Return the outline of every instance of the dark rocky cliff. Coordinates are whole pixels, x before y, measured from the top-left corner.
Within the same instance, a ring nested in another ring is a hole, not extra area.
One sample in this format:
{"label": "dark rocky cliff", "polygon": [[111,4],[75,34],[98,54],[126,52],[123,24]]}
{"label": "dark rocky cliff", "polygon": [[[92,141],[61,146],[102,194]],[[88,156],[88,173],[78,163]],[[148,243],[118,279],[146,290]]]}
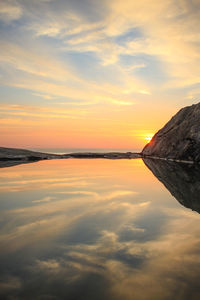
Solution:
{"label": "dark rocky cliff", "polygon": [[194,105],[186,107],[182,109],[161,129],[155,134],[150,143],[149,143],[143,148],[142,154],[146,156],[151,156],[163,158],[168,158],[180,160],[187,160],[191,161],[200,162],[200,103]]}
{"label": "dark rocky cliff", "polygon": [[179,163],[154,159],[142,159],[146,165],[152,172],[164,185],[169,191],[180,203],[186,207],[196,211],[200,214],[200,166],[198,165]]}

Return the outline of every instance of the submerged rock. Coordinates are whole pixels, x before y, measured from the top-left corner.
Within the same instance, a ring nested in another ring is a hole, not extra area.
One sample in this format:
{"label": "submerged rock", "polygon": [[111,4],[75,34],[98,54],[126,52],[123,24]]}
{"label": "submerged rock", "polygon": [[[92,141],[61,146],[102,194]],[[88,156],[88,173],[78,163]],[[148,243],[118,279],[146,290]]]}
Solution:
{"label": "submerged rock", "polygon": [[194,105],[186,107],[182,109],[161,129],[155,134],[150,143],[145,146],[142,152],[143,156],[151,156],[170,159],[181,160],[185,160],[189,161],[200,162],[200,103]]}
{"label": "submerged rock", "polygon": [[167,161],[151,159],[143,159],[145,164],[152,172],[156,176],[158,180],[162,182],[169,191],[180,203],[186,207],[196,211],[200,213],[200,165],[192,165]]}

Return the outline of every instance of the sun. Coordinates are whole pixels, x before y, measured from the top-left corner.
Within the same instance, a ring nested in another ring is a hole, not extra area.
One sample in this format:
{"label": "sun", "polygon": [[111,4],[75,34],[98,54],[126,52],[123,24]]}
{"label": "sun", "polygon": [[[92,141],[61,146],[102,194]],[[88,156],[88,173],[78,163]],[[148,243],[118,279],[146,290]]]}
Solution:
{"label": "sun", "polygon": [[146,134],[145,133],[144,138],[147,142],[148,144],[150,142],[153,136],[153,134]]}

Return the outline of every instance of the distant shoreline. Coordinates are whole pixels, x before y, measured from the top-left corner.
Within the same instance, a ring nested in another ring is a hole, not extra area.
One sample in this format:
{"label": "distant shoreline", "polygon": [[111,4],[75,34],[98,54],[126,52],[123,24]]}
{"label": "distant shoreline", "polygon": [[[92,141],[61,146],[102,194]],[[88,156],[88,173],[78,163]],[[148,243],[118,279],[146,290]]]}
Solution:
{"label": "distant shoreline", "polygon": [[143,150],[139,148],[79,148],[73,148],[69,147],[61,148],[50,148],[46,147],[48,148],[28,148],[28,150],[32,151],[45,153],[52,154],[56,154],[60,155],[74,153],[107,153],[114,152],[125,153],[130,152],[135,153],[139,153]]}
{"label": "distant shoreline", "polygon": [[31,163],[43,160],[62,159],[73,159],[71,158],[82,159],[135,159],[139,158],[150,159],[170,161],[181,163],[193,164],[196,162],[192,161],[180,160],[175,159],[158,157],[147,155],[141,153],[129,152],[81,152],[62,154],[58,154],[46,153],[28,150],[24,149],[12,148],[0,147],[0,168],[13,166],[21,164]]}
{"label": "distant shoreline", "polygon": [[60,159],[78,158],[79,159],[94,159],[98,158],[109,159],[131,159],[140,158],[142,157],[140,153],[126,152],[125,153],[121,152],[105,152],[101,153],[95,152],[82,152],[78,153],[58,154],[46,153],[28,150],[15,148],[10,148],[0,147],[0,167],[12,166],[20,164],[35,162],[43,160]]}

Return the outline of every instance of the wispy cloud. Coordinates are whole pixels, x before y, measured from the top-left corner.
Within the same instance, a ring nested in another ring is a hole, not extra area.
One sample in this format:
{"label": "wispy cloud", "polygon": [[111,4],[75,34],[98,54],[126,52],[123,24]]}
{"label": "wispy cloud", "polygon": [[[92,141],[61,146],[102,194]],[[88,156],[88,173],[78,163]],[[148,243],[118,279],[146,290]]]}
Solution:
{"label": "wispy cloud", "polygon": [[0,20],[1,20],[7,23],[8,22],[19,19],[22,15],[22,8],[18,3],[18,2],[14,0],[15,1],[6,0],[2,0],[0,3]]}
{"label": "wispy cloud", "polygon": [[[155,118],[155,107],[161,106],[164,101],[169,116],[183,104],[186,98],[192,103],[196,102],[198,97],[198,86],[200,82],[199,72],[200,64],[199,23],[200,15],[197,1],[178,0],[153,1],[143,0],[139,2],[118,0],[112,1],[62,1],[13,1],[5,0],[0,2],[0,19],[2,23],[0,45],[1,49],[0,62],[0,82],[4,90],[5,99],[1,98],[1,102],[28,104],[33,107],[37,106],[50,107],[45,112],[40,110],[36,111],[10,111],[10,115],[5,116],[5,112],[2,112],[2,119],[14,117],[22,118],[26,116],[32,119],[50,117],[62,120],[65,114],[71,119],[75,118],[79,123],[84,113],[97,119],[108,118],[116,120],[114,114],[121,109],[124,113],[116,115],[121,121],[121,125],[134,119],[136,124],[143,123],[145,128],[147,120],[147,113],[152,116],[151,123]],[[158,129],[162,122],[160,117],[158,125]],[[59,113],[58,107],[62,108]]]}

